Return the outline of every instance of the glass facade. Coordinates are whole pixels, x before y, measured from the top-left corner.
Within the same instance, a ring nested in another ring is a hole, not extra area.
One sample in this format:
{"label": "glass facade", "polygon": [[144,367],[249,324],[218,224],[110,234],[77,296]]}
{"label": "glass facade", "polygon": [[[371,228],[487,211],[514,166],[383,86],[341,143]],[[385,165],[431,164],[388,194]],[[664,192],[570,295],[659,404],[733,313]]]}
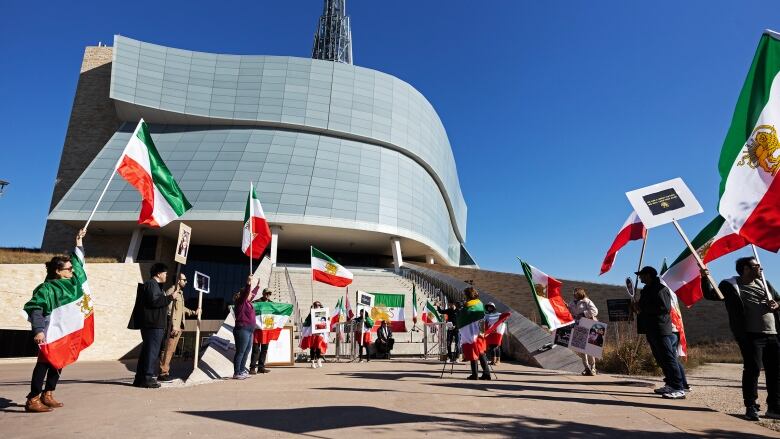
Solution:
{"label": "glass facade", "polygon": [[[249,182],[254,182],[269,220],[329,225],[334,219],[361,229],[401,235],[428,245],[457,265],[466,230],[466,206],[460,190],[455,163],[444,128],[431,105],[420,93],[403,81],[378,71],[326,61],[287,57],[204,54],[159,46],[116,36],[110,94],[124,123],[52,212],[49,219],[72,219],[91,210],[140,116],[149,123],[159,152],[194,207],[185,217],[197,220],[241,220]],[[137,192],[119,178],[112,183],[97,213],[105,220],[135,219],[140,205]]]}

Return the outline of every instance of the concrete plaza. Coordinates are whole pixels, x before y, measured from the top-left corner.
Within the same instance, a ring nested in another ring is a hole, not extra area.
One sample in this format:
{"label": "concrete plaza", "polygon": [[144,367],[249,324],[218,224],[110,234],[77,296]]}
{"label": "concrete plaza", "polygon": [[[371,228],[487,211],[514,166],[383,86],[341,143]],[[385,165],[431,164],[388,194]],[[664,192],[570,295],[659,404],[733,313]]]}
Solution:
{"label": "concrete plaza", "polygon": [[399,359],[358,364],[329,363],[320,369],[311,369],[300,363],[294,367],[274,368],[271,373],[240,381],[229,380],[188,387],[180,385],[154,390],[132,388],[132,363],[110,362],[80,362],[66,369],[55,394],[66,406],[47,414],[26,414],[23,407],[33,363],[19,364],[0,363],[0,436],[4,438],[75,437],[285,437],[300,435],[331,438],[364,435],[396,437],[460,437],[473,434],[495,437],[554,437],[563,438],[640,437],[669,438],[696,436],[719,437],[780,437],[776,432],[688,400],[668,401],[652,394],[653,383],[604,375],[585,377],[507,364],[497,369],[499,380],[487,382],[465,381],[468,365],[458,364],[440,380],[441,363]]}

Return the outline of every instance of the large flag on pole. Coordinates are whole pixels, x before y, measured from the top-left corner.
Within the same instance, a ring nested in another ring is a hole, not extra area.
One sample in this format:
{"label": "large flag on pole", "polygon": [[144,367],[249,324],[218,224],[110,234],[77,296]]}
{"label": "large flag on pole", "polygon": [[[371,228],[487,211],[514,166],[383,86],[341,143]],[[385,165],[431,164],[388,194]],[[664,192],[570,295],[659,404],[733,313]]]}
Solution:
{"label": "large flag on pole", "polygon": [[29,315],[35,310],[41,310],[46,318],[46,325],[44,331],[45,343],[39,346],[41,354],[46,361],[57,369],[61,369],[77,360],[81,351],[91,345],[94,340],[94,320],[93,303],[90,296],[90,292],[84,267],[84,256],[82,248],[78,246],[71,257],[73,272],[73,277],[69,279],[48,280],[36,288],[31,299],[24,305],[24,309]]}
{"label": "large flag on pole", "polygon": [[[722,216],[718,215],[715,219],[708,224],[691,242],[702,261],[706,264],[722,256],[742,248],[749,243],[735,232]],[[701,289],[701,279],[700,268],[694,256],[687,247],[672,264],[661,276],[662,281],[671,289],[686,306],[690,307],[703,297],[703,293]]]}
{"label": "large flag on pole", "polygon": [[440,323],[444,321],[444,320],[434,305],[428,300],[426,300],[425,308],[423,309],[422,318],[423,323]]}
{"label": "large flag on pole", "polygon": [[525,262],[521,261],[522,266],[526,277],[530,285],[534,297],[537,303],[543,323],[551,331],[561,327],[566,326],[574,322],[574,320],[566,304],[561,295],[560,291],[562,283]]}
{"label": "large flag on pole", "polygon": [[719,212],[738,234],[744,237],[751,243],[776,253],[780,247],[780,182],[775,178],[780,170],[780,143],[776,129],[780,122],[780,34],[766,30],[762,36],[738,99],[730,127],[723,145],[718,165],[721,178]]}
{"label": "large flag on pole", "polygon": [[293,311],[293,305],[284,303],[256,301],[252,303],[256,316],[255,320],[256,328],[262,330],[261,344],[265,344],[278,339],[284,326],[287,322]]}
{"label": "large flag on pole", "polygon": [[352,273],[339,264],[329,256],[315,248],[311,246],[311,263],[313,280],[328,284],[334,286],[342,287],[351,284],[353,279]]}
{"label": "large flag on pole", "polygon": [[142,205],[138,223],[147,224],[153,227],[162,227],[181,216],[192,207],[161,158],[153,142],[147,124],[141,119],[126,146],[116,165],[116,170],[127,182],[138,190],[142,197]]}
{"label": "large flag on pole", "polygon": [[600,274],[604,274],[611,269],[619,250],[626,245],[629,241],[644,239],[647,234],[647,230],[636,212],[632,211],[628,218],[617,235],[609,249],[602,263]]}
{"label": "large flag on pole", "polygon": [[342,302],[343,298],[339,297],[332,313],[330,327],[330,329],[332,332],[336,330],[335,326],[339,323],[341,315],[343,314],[343,307]]}
{"label": "large flag on pole", "polygon": [[344,303],[345,303],[344,309],[346,316],[347,321],[349,321],[353,319],[355,315],[352,308],[351,303],[350,305],[348,290],[345,295],[345,299]]}
{"label": "large flag on pole", "polygon": [[256,259],[260,259],[271,238],[271,233],[265,217],[263,209],[252,184],[250,182],[250,191],[247,200],[245,211],[242,242],[242,250],[246,255]]}

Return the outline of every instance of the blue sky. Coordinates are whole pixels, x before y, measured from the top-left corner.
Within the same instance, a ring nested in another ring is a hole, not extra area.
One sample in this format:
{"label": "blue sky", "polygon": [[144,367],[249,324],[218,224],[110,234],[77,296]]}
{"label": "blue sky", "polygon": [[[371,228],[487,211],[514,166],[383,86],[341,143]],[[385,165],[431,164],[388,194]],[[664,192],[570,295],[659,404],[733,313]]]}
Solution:
{"label": "blue sky", "polygon": [[[478,2],[462,0],[443,2],[350,0],[347,9],[352,18],[355,64],[390,73],[412,84],[431,101],[445,124],[456,159],[462,188],[469,208],[467,247],[484,269],[519,272],[515,255],[559,278],[619,283],[636,266],[640,243],[632,243],[619,254],[613,272],[597,277],[603,255],[631,209],[624,192],[675,177],[683,177],[703,205],[705,213],[680,221],[691,238],[716,214],[718,177],[716,163],[737,97],[763,28],[780,29],[780,3],[773,1],[644,1],[504,1]],[[39,246],[85,45],[110,43],[115,33],[158,44],[208,52],[310,56],[312,38],[321,9],[321,0],[302,1],[222,2],[84,2],[52,3],[45,7],[21,1],[5,1],[0,8],[5,23],[0,28],[0,127],[4,134],[0,149],[0,177],[13,183],[0,201],[0,246]],[[674,259],[684,245],[670,225],[651,230],[646,260],[657,266],[664,257]],[[761,252],[770,281],[780,272],[778,255]],[[718,277],[731,274],[734,257],[726,257],[711,266]]]}

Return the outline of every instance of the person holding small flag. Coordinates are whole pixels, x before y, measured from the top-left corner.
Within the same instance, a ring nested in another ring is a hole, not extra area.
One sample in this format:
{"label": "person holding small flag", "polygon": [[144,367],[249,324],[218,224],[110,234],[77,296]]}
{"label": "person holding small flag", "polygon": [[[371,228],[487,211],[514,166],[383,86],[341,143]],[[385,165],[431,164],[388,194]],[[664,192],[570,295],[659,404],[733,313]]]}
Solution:
{"label": "person holding small flag", "polygon": [[[581,287],[574,288],[574,300],[569,303],[568,307],[572,316],[575,320],[575,326],[581,318],[585,318],[595,320],[598,314],[598,310],[594,303],[588,298],[586,290]],[[596,375],[596,357],[582,353],[578,353],[581,357],[585,368],[582,374],[588,376]]]}
{"label": "person holding small flag", "polygon": [[[36,287],[31,298],[23,307],[31,324],[34,341],[38,344],[40,351],[31,379],[31,390],[27,397],[25,412],[49,412],[64,405],[53,397],[63,367],[75,361],[80,351],[90,345],[94,338],[94,328],[92,308],[84,265],[83,239],[86,233],[86,229],[80,229],[76,237],[76,248],[71,257],[56,256],[46,263],[47,276],[44,282]],[[79,319],[82,324],[80,328],[67,334],[63,334],[63,328],[76,327]],[[56,311],[56,316],[51,315]]]}

